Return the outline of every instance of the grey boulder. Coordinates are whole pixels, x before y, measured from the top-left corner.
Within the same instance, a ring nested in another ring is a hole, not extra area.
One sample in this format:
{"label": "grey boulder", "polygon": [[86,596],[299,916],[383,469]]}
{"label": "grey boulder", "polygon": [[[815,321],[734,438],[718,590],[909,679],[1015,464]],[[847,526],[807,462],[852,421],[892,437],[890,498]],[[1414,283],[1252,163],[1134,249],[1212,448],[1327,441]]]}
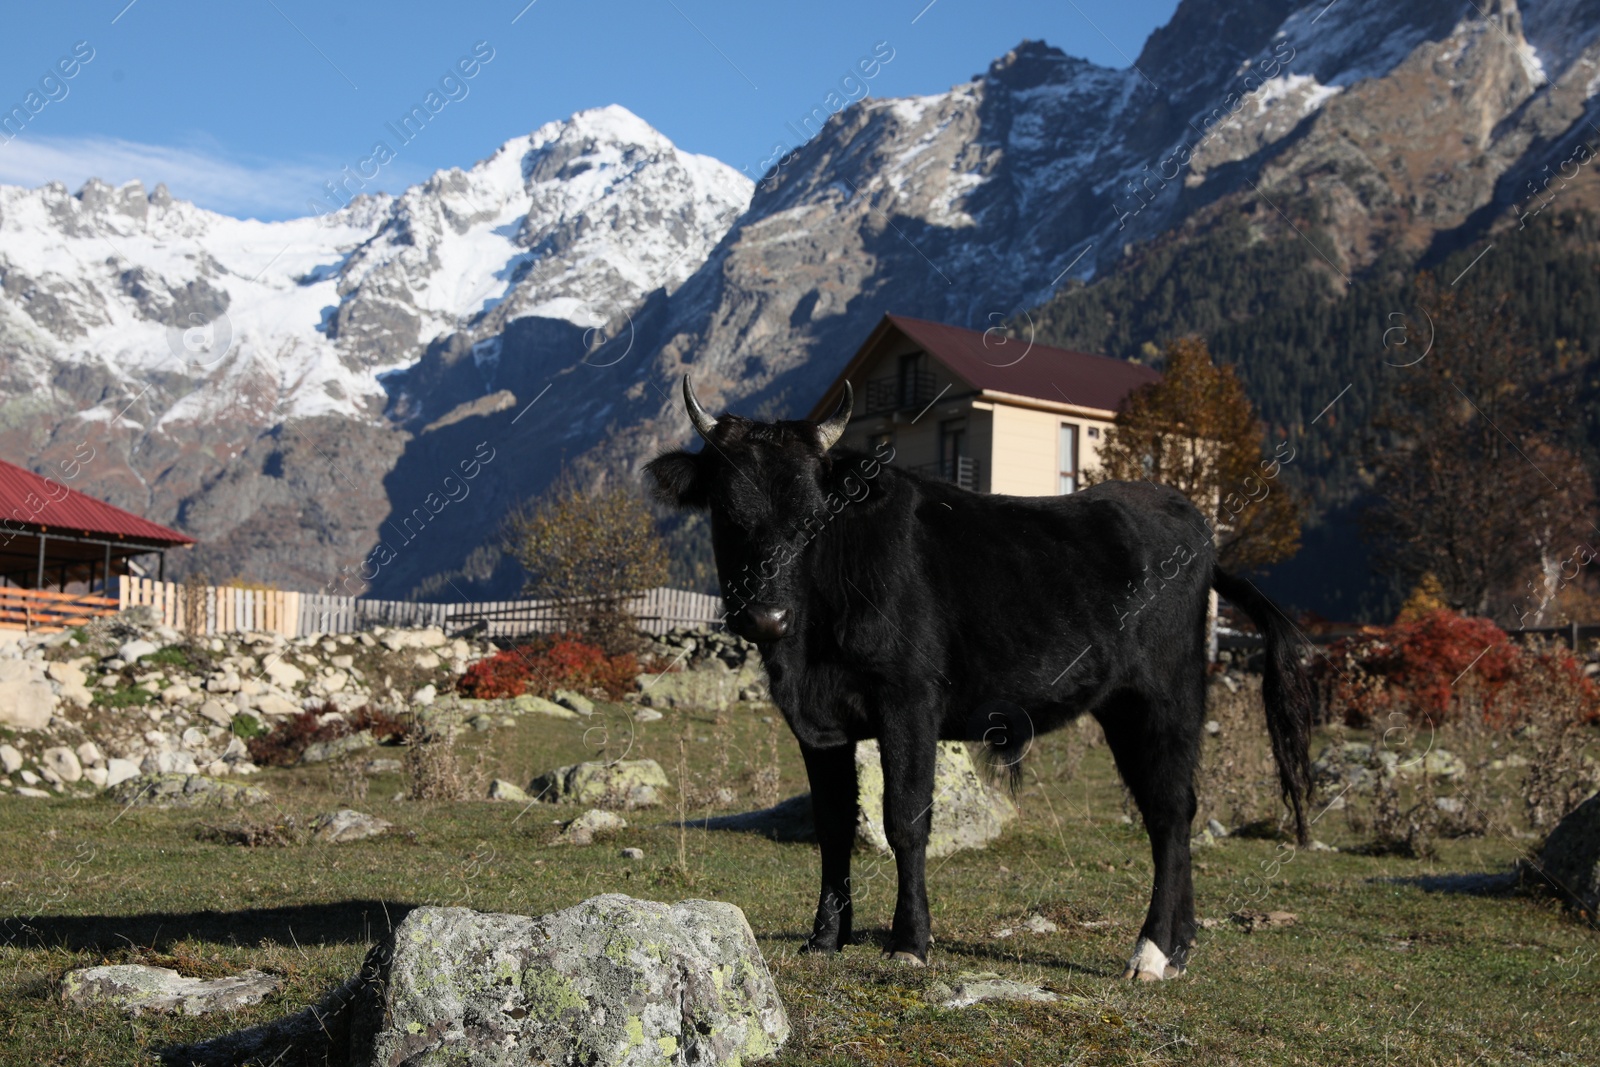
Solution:
{"label": "grey boulder", "polygon": [[1059,995],[1034,984],[1004,978],[993,972],[961,972],[954,976],[949,983],[935,982],[924,995],[928,999],[944,1008],[961,1008],[987,1001],[1053,1002],[1062,999]]}
{"label": "grey boulder", "polygon": [[268,799],[268,793],[259,787],[236,784],[197,774],[173,773],[140,774],[122,782],[102,795],[125,807],[142,806],[171,808],[231,807],[258,803]]}
{"label": "grey boulder", "polygon": [[381,835],[392,829],[392,824],[382,819],[351,809],[341,809],[320,815],[311,824],[313,839],[326,843],[344,843]]}
{"label": "grey boulder", "polygon": [[351,1020],[351,1063],[420,1066],[462,1063],[485,1065],[559,1064],[628,1067],[662,1064],[734,1065],[772,1056],[790,1033],[786,1015],[743,913],[731,904],[693,899],[670,905],[605,894],[540,919],[427,906],[412,911],[368,960],[373,979]]}
{"label": "grey boulder", "polygon": [[556,838],[556,843],[583,846],[592,844],[596,836],[618,832],[626,828],[628,824],[622,817],[611,812],[597,809],[591,809],[565,824]]}
{"label": "grey boulder", "polygon": [[[928,855],[937,858],[968,849],[982,848],[999,836],[1016,815],[1016,808],[1007,795],[984,780],[963,742],[941,742],[938,750]],[[756,833],[778,841],[815,841],[815,829],[810,794],[803,794],[758,811],[693,820],[689,825],[706,829]],[[856,845],[885,855],[890,852],[883,824],[883,779],[876,741],[865,741],[857,744],[858,810]]]}
{"label": "grey boulder", "polygon": [[[964,742],[940,742],[936,759],[933,805],[927,856],[940,857],[967,849],[982,848],[1000,835],[1006,825],[1016,818],[1016,808],[1005,793],[986,782],[975,765]],[[858,843],[884,854],[891,852],[883,825],[884,783],[877,741],[859,742],[856,751],[859,808],[857,832]]]}
{"label": "grey boulder", "polygon": [[186,977],[169,968],[138,965],[115,965],[86,968],[68,972],[61,981],[61,992],[66,1001],[84,1006],[110,1004],[132,1015],[144,1013],[198,1015],[241,1008],[258,1003],[281,987],[282,979],[253,969],[238,975],[209,980]]}
{"label": "grey boulder", "polygon": [[539,799],[549,802],[577,803],[605,807],[619,807],[625,810],[656,806],[660,801],[660,791],[671,787],[663,769],[652,759],[609,761],[592,761],[556,768],[538,777],[531,783],[528,792]]}
{"label": "grey boulder", "polygon": [[1580,804],[1563,818],[1548,836],[1540,854],[1535,870],[1569,906],[1586,911],[1593,922],[1600,913],[1600,792]]}

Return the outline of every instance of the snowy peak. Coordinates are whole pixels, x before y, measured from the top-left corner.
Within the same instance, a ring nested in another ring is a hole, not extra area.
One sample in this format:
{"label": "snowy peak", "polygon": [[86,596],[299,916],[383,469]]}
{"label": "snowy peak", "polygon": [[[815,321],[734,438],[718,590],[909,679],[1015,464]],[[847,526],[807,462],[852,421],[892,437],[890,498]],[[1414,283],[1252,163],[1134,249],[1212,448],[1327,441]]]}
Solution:
{"label": "snowy peak", "polygon": [[444,170],[396,199],[373,235],[345,261],[338,274],[342,300],[329,329],[342,348],[359,349],[373,365],[393,365],[436,338],[456,330],[501,328],[512,319],[532,315],[589,325],[627,310],[656,288],[673,289],[696,268],[749,202],[752,184],[721,162],[680,152],[665,137],[627,110],[616,106],[582,112],[511,141],[469,170]]}

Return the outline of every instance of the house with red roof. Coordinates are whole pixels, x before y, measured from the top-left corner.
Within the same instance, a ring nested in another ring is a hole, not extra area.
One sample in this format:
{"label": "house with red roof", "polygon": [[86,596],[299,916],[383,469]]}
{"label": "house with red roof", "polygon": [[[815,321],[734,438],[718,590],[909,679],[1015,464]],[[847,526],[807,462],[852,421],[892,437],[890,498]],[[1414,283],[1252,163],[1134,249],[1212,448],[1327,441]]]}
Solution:
{"label": "house with red roof", "polygon": [[1084,473],[1097,467],[1100,448],[1123,399],[1139,386],[1160,381],[1160,373],[1136,363],[1044,345],[994,330],[979,331],[893,314],[885,316],[811,412],[811,419],[825,418],[835,410],[845,380],[854,391],[854,415],[843,439],[847,446],[872,451],[885,442],[894,448],[894,463],[981,492],[1034,496],[1070,493],[1082,487]]}
{"label": "house with red roof", "polygon": [[72,489],[57,480],[0,460],[0,587],[66,593],[75,585],[82,592],[110,589],[109,579],[128,574],[131,560],[155,555],[154,570],[163,577],[166,551],[194,544],[194,538]]}

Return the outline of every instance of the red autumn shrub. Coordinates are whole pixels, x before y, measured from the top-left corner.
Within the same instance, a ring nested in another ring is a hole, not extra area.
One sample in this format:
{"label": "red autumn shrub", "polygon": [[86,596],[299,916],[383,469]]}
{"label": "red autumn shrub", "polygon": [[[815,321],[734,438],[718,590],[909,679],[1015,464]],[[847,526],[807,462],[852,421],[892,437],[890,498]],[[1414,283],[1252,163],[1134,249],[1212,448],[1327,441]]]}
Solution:
{"label": "red autumn shrub", "polygon": [[305,750],[314,743],[332,740],[365,730],[371,733],[375,741],[404,740],[408,732],[407,724],[369,705],[364,705],[343,717],[319,724],[319,717],[338,710],[331,702],[325,702],[320,708],[303,711],[285,720],[269,732],[249,739],[247,744],[253,763],[264,766],[290,766],[298,763]]}
{"label": "red autumn shrub", "polygon": [[557,689],[587,690],[601,688],[613,699],[619,699],[633,687],[639,667],[634,654],[608,655],[600,648],[572,634],[559,634],[539,638],[532,642],[504,650],[471,666],[456,683],[457,691],[467,697],[488,699],[513,697],[529,693],[548,697]]}
{"label": "red autumn shrub", "polygon": [[1326,698],[1326,706],[1351,726],[1367,725],[1397,712],[1414,719],[1443,723],[1456,715],[1461,699],[1470,692],[1481,704],[1485,721],[1496,725],[1518,718],[1521,710],[1512,706],[1541,679],[1557,680],[1584,693],[1589,708],[1595,707],[1595,690],[1570,653],[1562,649],[1520,648],[1493,622],[1440,609],[1387,627],[1374,627],[1333,644],[1314,662],[1313,673]]}

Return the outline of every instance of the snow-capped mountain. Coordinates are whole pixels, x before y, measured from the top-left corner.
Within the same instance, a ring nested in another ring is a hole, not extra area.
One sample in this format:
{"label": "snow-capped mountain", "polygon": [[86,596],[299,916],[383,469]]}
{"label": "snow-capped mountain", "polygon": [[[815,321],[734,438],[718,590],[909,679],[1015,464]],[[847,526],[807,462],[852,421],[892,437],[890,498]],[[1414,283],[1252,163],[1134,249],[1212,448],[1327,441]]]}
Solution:
{"label": "snow-capped mountain", "polygon": [[[886,310],[983,328],[1017,318],[1067,285],[1113,276],[1143,254],[1231,217],[1247,219],[1253,241],[1301,241],[1314,218],[1330,300],[1390,249],[1409,260],[1510,224],[1543,200],[1581,138],[1600,136],[1600,7],[1583,0],[1278,0],[1185,0],[1127,70],[1104,68],[1028,41],[950,91],[907,99],[865,99],[844,110],[753,189],[729,167],[685,154],[619,107],[584,113],[511,143],[471,170],[445,172],[395,198],[361,199],[324,219],[265,224],[228,220],[135,188],[0,190],[0,448],[41,468],[87,426],[103,429],[109,458],[85,487],[198,535],[197,558],[218,578],[234,572],[304,588],[363,587],[388,596],[514,594],[516,578],[493,544],[503,514],[566,468],[591,479],[630,477],[641,459],[688,436],[674,382],[691,369],[706,403],[768,413],[804,413]],[[484,449],[469,505],[434,510],[429,493]],[[1563,206],[1600,206],[1600,187],[1592,168],[1559,184]],[[193,320],[232,331],[226,356],[206,332],[184,333]]]}
{"label": "snow-capped mountain", "polygon": [[[385,380],[414,365],[432,342],[465,329],[493,337],[513,318],[539,317],[589,329],[635,309],[650,292],[673,289],[694,271],[749,201],[750,182],[719,161],[682,152],[632,113],[615,106],[583,112],[510,142],[471,169],[444,171],[398,196],[357,197],[349,206],[318,218],[266,223],[220,216],[134,182],[117,189],[93,180],[74,194],[58,183],[31,190],[0,186],[0,424],[5,454],[43,466],[55,451],[87,437],[102,443],[82,487],[135,510],[192,526],[212,546],[254,520],[250,499],[237,499],[219,510],[212,499],[229,462],[284,426],[330,418],[350,421],[345,433],[383,437],[400,429],[385,409],[401,409],[413,420],[439,416],[429,398],[397,395]],[[284,574],[277,563],[222,553],[225,568],[303,584],[331,567],[331,559],[313,559],[307,573]]]}

